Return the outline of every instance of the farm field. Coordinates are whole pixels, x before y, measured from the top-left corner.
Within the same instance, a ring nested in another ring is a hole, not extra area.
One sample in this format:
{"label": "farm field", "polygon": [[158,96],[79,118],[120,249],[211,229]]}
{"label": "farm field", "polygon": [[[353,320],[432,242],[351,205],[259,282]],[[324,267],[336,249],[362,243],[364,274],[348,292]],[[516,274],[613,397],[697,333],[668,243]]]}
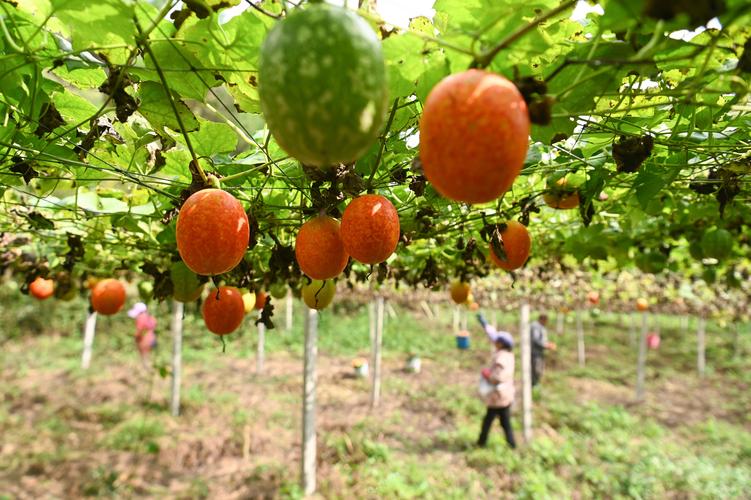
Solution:
{"label": "farm field", "polygon": [[[353,377],[352,358],[368,354],[368,318],[364,307],[354,314],[323,313],[319,327],[318,451],[319,497],[400,498],[539,498],[544,497],[741,498],[751,489],[751,377],[742,360],[733,361],[733,337],[709,327],[707,350],[708,374],[702,381],[696,376],[692,334],[680,331],[677,317],[662,317],[662,345],[648,357],[646,401],[634,404],[635,349],[630,346],[627,332],[611,314],[587,326],[587,368],[578,368],[572,323],[563,335],[552,334],[560,349],[549,360],[544,382],[534,393],[534,442],[515,451],[507,448],[496,425],[486,450],[474,446],[484,405],[475,394],[477,374],[490,352],[479,328],[473,329],[473,347],[468,351],[456,351],[447,306],[441,321],[429,321],[420,313],[398,308],[398,320],[385,319],[382,406],[369,411],[370,381]],[[300,424],[302,332],[298,313],[293,331],[270,330],[266,336],[267,356],[264,374],[255,374],[255,329],[246,324],[224,353],[215,338],[206,334],[194,312],[185,313],[183,412],[177,419],[168,413],[169,378],[142,369],[133,345],[130,323],[106,319],[99,328],[90,370],[80,370],[82,320],[72,320],[84,305],[77,302],[54,311],[35,334],[3,345],[1,380],[5,392],[0,411],[0,430],[4,437],[0,455],[0,490],[6,498],[74,497],[87,496],[205,498],[299,498]],[[40,316],[48,305],[34,305],[4,311],[4,320],[27,324]],[[168,369],[170,337],[162,328],[155,363]],[[424,367],[419,375],[404,372],[406,352],[420,353]],[[501,322],[513,327],[514,315],[501,315]],[[514,427],[520,433],[518,407],[514,413]]]}
{"label": "farm field", "polygon": [[0,0],[0,500],[106,498],[205,499],[520,499],[751,500],[751,0]]}

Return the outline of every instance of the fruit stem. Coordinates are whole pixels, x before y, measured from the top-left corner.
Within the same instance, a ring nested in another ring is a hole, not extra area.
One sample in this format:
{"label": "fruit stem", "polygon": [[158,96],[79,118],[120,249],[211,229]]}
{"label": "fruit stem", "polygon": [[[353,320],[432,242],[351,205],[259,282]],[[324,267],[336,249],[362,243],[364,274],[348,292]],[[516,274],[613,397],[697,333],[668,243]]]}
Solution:
{"label": "fruit stem", "polygon": [[380,164],[385,147],[386,139],[394,118],[398,105],[399,98],[396,98],[393,104],[385,127],[382,135],[381,136],[381,142],[379,151],[374,165],[367,182],[368,192],[371,193],[373,192],[372,182]]}
{"label": "fruit stem", "polygon": [[326,285],[326,280],[322,280],[320,288],[316,291],[314,298],[315,298],[315,303],[316,309],[318,309],[319,301],[319,295]]}
{"label": "fruit stem", "polygon": [[499,52],[506,48],[545,21],[575,6],[578,0],[566,0],[565,2],[545,14],[534,19],[506,37],[495,46],[488,50],[476,56],[469,68],[486,68],[492,61]]}
{"label": "fruit stem", "polygon": [[[221,178],[225,182],[240,179],[249,175],[256,173],[262,169],[269,167],[274,163],[273,159],[272,161],[259,165],[255,165],[248,169]],[[288,156],[276,161],[283,161],[289,158]]]}
{"label": "fruit stem", "polygon": [[209,185],[211,185],[212,188],[221,189],[221,184],[219,178],[212,174],[207,175],[207,181]]}

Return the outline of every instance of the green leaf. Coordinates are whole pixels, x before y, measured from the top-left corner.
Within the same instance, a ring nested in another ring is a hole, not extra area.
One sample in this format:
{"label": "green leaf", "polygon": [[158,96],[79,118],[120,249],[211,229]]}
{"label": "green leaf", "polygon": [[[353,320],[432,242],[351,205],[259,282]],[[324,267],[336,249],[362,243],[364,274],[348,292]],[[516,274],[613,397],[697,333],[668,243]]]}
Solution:
{"label": "green leaf", "polygon": [[[197,155],[202,156],[212,157],[220,153],[232,152],[236,149],[238,138],[234,130],[229,126],[223,123],[218,123],[200,120],[200,126],[199,130],[190,134],[190,139],[195,151]],[[178,138],[179,142],[184,142],[184,139]]]}
{"label": "green leaf", "polygon": [[[151,41],[151,51],[164,75],[171,90],[184,98],[194,99],[202,102],[209,89],[219,84],[216,79],[213,72],[203,69],[205,65],[198,60],[193,54],[184,47],[182,41],[169,39],[157,39]],[[150,55],[144,57],[146,69],[136,69],[131,72],[151,81],[160,81],[154,61]]]}
{"label": "green leaf", "polygon": [[671,183],[679,173],[680,168],[668,168],[662,167],[654,162],[648,160],[641,167],[633,185],[637,199],[642,208],[646,210],[648,206],[653,199],[663,188]]}
{"label": "green leaf", "polygon": [[64,92],[55,96],[54,101],[58,111],[66,122],[71,126],[80,123],[87,123],[92,116],[98,111],[98,107],[94,105],[86,99],[70,92]]}
{"label": "green leaf", "polygon": [[176,233],[174,224],[170,224],[164,228],[161,232],[157,234],[156,239],[161,245],[166,246],[172,246],[176,244]]}
{"label": "green leaf", "polygon": [[[120,45],[134,45],[136,33],[133,17],[135,13],[133,4],[127,3],[120,0],[98,0],[93,2],[89,0],[52,0],[51,4],[55,12],[55,16],[65,25],[70,34],[73,49],[82,50],[94,47],[100,47]],[[98,49],[106,54],[111,62],[115,64],[122,64],[126,62],[129,49],[125,48]]]}
{"label": "green leaf", "polygon": [[130,215],[114,215],[112,218],[112,223],[113,227],[120,227],[134,233],[142,233],[148,235],[152,234],[151,233],[150,227],[145,220],[139,220]]}
{"label": "green leaf", "polygon": [[417,78],[416,96],[424,104],[427,96],[434,86],[444,78],[450,74],[450,70],[449,63],[444,54],[440,52],[431,52],[424,60],[423,72]]}
{"label": "green leaf", "polygon": [[644,7],[644,0],[603,0],[601,4],[605,13],[599,19],[599,23],[602,28],[614,32],[620,32],[624,31],[629,27],[635,24]]}
{"label": "green leaf", "polygon": [[99,213],[108,213],[112,214],[119,213],[124,213],[129,211],[129,207],[128,204],[118,199],[109,197],[99,197]]}
{"label": "green leaf", "polygon": [[[155,82],[147,81],[140,84],[137,95],[140,101],[138,111],[156,128],[167,127],[179,132],[180,128],[177,118],[167,96],[166,89],[160,84]],[[173,94],[178,113],[187,133],[199,129],[199,124],[196,118],[186,104],[180,100]]]}
{"label": "green leaf", "polygon": [[79,62],[80,66],[75,65],[67,59],[65,65],[56,68],[52,71],[55,75],[69,83],[79,88],[85,89],[98,88],[107,78],[105,71],[101,68],[92,68],[89,63]]}
{"label": "green leaf", "polygon": [[424,44],[422,40],[414,35],[407,33],[388,37],[383,43],[383,49],[389,75],[389,93],[392,98],[408,96],[415,91],[415,85],[418,78],[424,70],[422,58],[420,54]]}

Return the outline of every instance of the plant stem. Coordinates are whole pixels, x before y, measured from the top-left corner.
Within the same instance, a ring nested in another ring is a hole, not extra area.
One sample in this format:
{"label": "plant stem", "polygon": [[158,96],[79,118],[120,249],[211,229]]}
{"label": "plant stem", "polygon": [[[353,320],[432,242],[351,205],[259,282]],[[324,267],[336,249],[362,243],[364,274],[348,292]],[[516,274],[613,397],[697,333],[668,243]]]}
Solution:
{"label": "plant stem", "polygon": [[564,3],[541,16],[534,19],[524,26],[509,35],[491,49],[475,57],[475,58],[470,68],[487,68],[498,53],[512,44],[540,24],[549,19],[558,15],[574,6],[578,0],[566,0]]}
{"label": "plant stem", "polygon": [[384,131],[382,135],[380,148],[374,165],[367,182],[369,193],[372,189],[372,182],[376,172],[380,164],[383,154],[388,133],[391,127],[398,105],[399,98],[396,98],[392,106]]}
{"label": "plant stem", "polygon": [[[172,109],[181,132],[184,138],[192,159],[192,163],[204,183],[208,182],[207,176],[199,162],[184,124],[165,76],[158,62],[151,49],[147,35],[139,38],[139,43],[150,57],[153,63],[167,95],[168,100]],[[142,33],[139,23],[135,17],[134,22],[140,36]]]}

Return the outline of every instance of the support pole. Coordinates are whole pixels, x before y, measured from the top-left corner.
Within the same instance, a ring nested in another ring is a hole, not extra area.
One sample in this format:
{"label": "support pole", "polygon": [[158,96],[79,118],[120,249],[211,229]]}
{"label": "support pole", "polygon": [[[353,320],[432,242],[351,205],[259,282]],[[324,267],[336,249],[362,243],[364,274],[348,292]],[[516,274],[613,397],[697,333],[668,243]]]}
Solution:
{"label": "support pole", "polygon": [[706,320],[703,315],[698,319],[697,338],[697,367],[700,377],[704,377],[705,373],[706,364],[705,351],[705,336]]}
{"label": "support pole", "polygon": [[181,375],[181,361],[182,339],[182,333],[184,304],[173,299],[173,311],[171,323],[171,331],[173,339],[172,368],[171,393],[171,402],[170,407],[172,416],[178,416],[180,412],[180,397]]}
{"label": "support pole", "polygon": [[388,315],[388,317],[395,320],[397,317],[397,313],[391,303],[387,302],[385,305],[385,310]]}
{"label": "support pole", "polygon": [[373,377],[372,386],[370,407],[374,408],[378,406],[380,402],[381,382],[381,354],[383,330],[384,318],[384,298],[380,296],[376,298],[375,306],[376,316],[375,332],[373,346],[373,358],[372,362],[373,368]]}
{"label": "support pole", "polygon": [[97,314],[96,312],[89,312],[85,323],[84,342],[82,357],[82,369],[88,369],[90,365],[92,354],[92,350],[95,333]]}
{"label": "support pole", "polygon": [[[263,373],[264,369],[265,353],[265,333],[266,329],[265,324],[262,322],[257,324],[258,335],[257,354],[256,363],[257,373],[259,374]],[[259,316],[260,318],[260,311]]]}
{"label": "support pole", "polygon": [[316,372],[317,350],[317,310],[305,308],[304,323],[304,340],[305,344],[303,394],[303,424],[301,485],[305,495],[312,495],[316,489],[316,455],[317,451],[316,434],[316,388],[317,376]]}
{"label": "support pole", "polygon": [[292,291],[288,289],[286,299],[286,312],[285,331],[290,332],[293,327],[293,298]]}
{"label": "support pole", "polygon": [[689,326],[689,318],[688,314],[687,314],[680,316],[680,330],[682,334],[688,334]]}
{"label": "support pole", "polygon": [[428,319],[431,320],[435,319],[435,316],[433,312],[425,301],[420,301],[420,305],[423,311]]}
{"label": "support pole", "polygon": [[646,312],[642,312],[641,331],[639,346],[637,365],[636,401],[642,401],[644,397],[645,371],[647,348],[648,320]]}
{"label": "support pole", "polygon": [[564,314],[560,309],[557,311],[556,318],[556,332],[558,335],[562,335],[564,331],[565,312]]}
{"label": "support pole", "polygon": [[576,316],[577,338],[577,343],[578,363],[580,367],[584,367],[586,362],[585,343],[584,339],[583,322],[581,310],[577,310]]}
{"label": "support pole", "polygon": [[455,304],[453,311],[453,333],[455,334],[459,332],[460,324],[460,313],[459,306]]}
{"label": "support pole", "polygon": [[368,303],[369,321],[369,336],[371,347],[373,346],[375,341],[376,319],[376,300],[372,300]]}
{"label": "support pole", "polygon": [[520,328],[521,350],[521,366],[522,388],[522,413],[523,435],[525,442],[530,442],[532,435],[532,384],[531,382],[532,370],[530,330],[530,311],[529,304],[523,303],[520,309]]}

